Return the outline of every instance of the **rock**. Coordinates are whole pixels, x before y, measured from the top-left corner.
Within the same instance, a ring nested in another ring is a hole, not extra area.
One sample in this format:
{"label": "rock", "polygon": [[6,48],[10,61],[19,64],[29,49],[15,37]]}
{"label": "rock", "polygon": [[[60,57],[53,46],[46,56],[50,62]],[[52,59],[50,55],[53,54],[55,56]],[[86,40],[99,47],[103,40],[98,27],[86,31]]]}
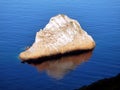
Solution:
{"label": "rock", "polygon": [[25,51],[21,53],[20,53],[19,57],[23,60],[26,60],[39,58],[43,57],[48,56],[59,54],[64,54],[64,53],[73,51],[78,50],[90,50],[94,48],[95,47],[95,43],[92,37],[89,35],[82,29],[77,21],[68,17],[68,16],[61,14],[51,18],[49,22],[45,27],[44,29],[36,33],[36,36],[35,41],[31,47]]}

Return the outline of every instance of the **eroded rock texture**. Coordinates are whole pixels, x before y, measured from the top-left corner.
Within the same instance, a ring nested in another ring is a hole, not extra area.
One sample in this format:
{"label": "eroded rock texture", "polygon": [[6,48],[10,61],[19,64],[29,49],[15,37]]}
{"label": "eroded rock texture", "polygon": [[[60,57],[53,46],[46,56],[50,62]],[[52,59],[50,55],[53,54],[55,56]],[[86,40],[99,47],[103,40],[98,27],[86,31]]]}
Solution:
{"label": "eroded rock texture", "polygon": [[94,48],[95,47],[95,43],[93,39],[90,35],[88,35],[86,31],[85,31],[81,28],[79,23],[76,20],[72,19],[65,15],[61,15],[61,14],[51,18],[49,22],[45,27],[42,31],[42,29],[38,32],[37,32],[36,36],[35,41],[31,47],[25,51],[20,54],[20,58],[24,60],[40,58],[41,57],[49,56],[58,54],[62,54],[68,52],[76,50],[89,50]]}

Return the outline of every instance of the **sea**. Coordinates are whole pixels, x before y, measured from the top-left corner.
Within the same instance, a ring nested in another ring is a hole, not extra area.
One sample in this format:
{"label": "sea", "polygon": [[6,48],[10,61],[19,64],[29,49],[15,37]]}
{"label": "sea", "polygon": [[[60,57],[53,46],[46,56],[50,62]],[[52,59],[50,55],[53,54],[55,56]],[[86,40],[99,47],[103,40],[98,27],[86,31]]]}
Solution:
{"label": "sea", "polygon": [[[101,79],[107,78],[115,76],[120,73],[120,0],[0,0],[0,90],[73,90],[81,87],[85,85],[88,85]],[[59,14],[64,14],[78,21],[83,29],[89,33],[92,36],[96,43],[96,46],[93,51],[82,53],[78,55],[71,55],[66,57],[62,57],[55,60],[44,60],[43,62],[29,63],[22,63],[19,57],[20,52],[24,51],[26,47],[30,46],[34,43],[36,34],[39,30],[44,28],[49,21],[51,17],[58,15]]]}

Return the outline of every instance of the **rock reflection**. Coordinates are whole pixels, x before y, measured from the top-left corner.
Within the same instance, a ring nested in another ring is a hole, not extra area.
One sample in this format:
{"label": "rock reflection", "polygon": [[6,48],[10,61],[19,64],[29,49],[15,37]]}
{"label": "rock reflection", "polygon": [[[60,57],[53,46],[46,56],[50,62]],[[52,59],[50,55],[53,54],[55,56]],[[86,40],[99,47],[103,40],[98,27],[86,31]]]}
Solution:
{"label": "rock reflection", "polygon": [[28,62],[29,64],[35,66],[38,70],[39,71],[44,71],[50,76],[56,79],[62,79],[64,76],[66,74],[77,67],[77,66],[86,61],[91,57],[92,53],[92,51],[89,51],[85,52],[81,52],[77,53],[79,52],[73,54],[73,52],[71,55],[67,54],[63,56],[56,56],[58,57],[51,59],[52,58],[48,58],[48,60],[44,60],[46,58],[43,58],[43,60],[34,60]]}

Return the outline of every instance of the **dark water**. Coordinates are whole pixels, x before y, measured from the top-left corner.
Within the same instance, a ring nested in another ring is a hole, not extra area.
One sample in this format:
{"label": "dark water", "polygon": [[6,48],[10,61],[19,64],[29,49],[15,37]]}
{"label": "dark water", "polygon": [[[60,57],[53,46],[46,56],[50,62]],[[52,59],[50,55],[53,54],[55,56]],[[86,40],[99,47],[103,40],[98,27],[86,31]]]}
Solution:
{"label": "dark water", "polygon": [[[0,90],[45,90],[49,89],[54,90],[72,90],[80,87],[84,85],[87,85],[95,81],[108,77],[114,76],[120,72],[120,0],[72,0],[74,1],[68,0],[12,0],[0,0]],[[61,60],[53,61],[47,61],[42,63],[32,64],[26,64],[28,63],[23,64],[18,58],[19,53],[24,50],[25,47],[30,45],[34,42],[34,38],[36,33],[39,29],[44,27],[48,22],[51,17],[56,15],[60,13],[65,14],[72,18],[77,19],[80,23],[83,28],[93,37],[96,42],[96,47],[93,52],[83,53],[85,54],[80,55],[62,58]]]}

